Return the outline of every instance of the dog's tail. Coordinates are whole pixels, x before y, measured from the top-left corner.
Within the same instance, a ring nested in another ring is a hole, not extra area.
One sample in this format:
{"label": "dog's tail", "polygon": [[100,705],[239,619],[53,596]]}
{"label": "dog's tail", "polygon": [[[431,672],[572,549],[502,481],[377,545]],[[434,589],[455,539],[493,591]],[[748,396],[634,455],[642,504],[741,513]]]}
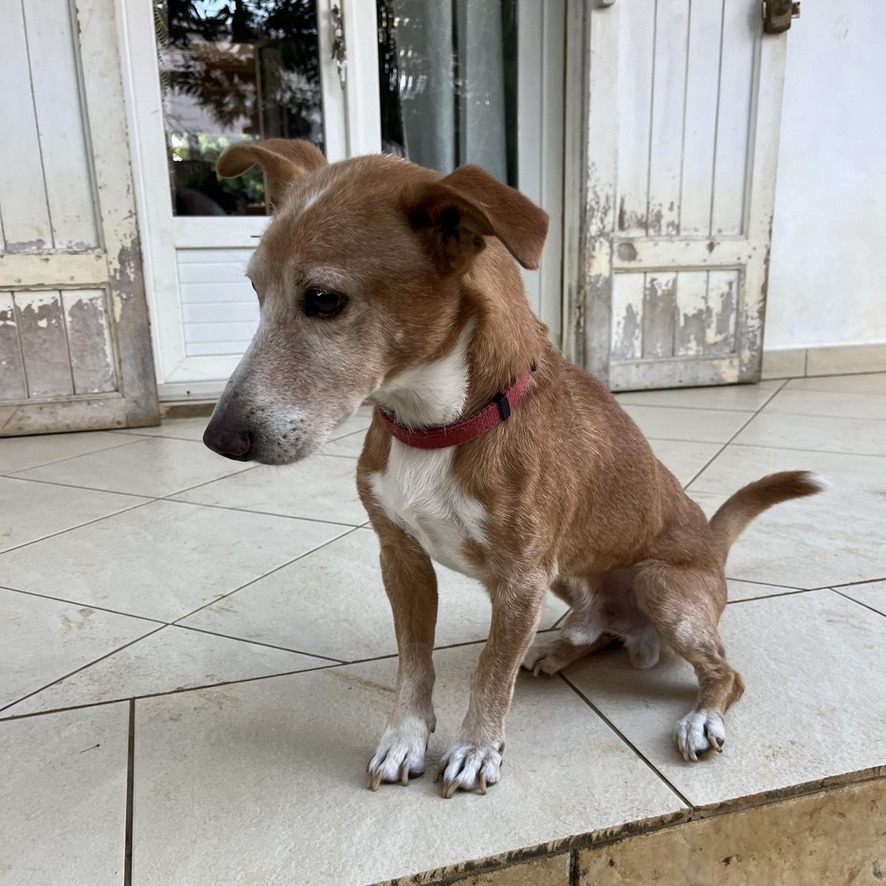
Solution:
{"label": "dog's tail", "polygon": [[731,496],[717,511],[709,521],[724,562],[732,545],[753,519],[772,506],[787,500],[817,494],[829,485],[827,480],[819,475],[806,471],[787,471],[768,475],[743,487]]}

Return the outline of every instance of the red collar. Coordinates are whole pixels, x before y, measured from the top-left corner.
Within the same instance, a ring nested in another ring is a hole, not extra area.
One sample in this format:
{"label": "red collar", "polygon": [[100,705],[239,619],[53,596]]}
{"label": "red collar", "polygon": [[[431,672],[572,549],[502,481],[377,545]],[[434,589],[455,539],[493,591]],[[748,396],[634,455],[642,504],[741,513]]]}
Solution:
{"label": "red collar", "polygon": [[398,422],[393,416],[379,407],[377,413],[383,425],[390,434],[398,440],[410,446],[421,449],[437,449],[451,447],[474,440],[486,432],[509,418],[512,409],[527,391],[532,376],[537,366],[533,364],[532,368],[524,374],[508,388],[495,394],[487,405],[471,415],[451,424],[426,428],[411,428]]}

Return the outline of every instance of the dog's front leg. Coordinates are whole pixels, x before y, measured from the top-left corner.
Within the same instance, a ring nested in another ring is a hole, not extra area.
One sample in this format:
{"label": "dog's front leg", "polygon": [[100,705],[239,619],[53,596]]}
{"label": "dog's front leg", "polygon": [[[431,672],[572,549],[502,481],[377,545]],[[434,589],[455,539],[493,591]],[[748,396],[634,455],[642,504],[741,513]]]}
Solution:
{"label": "dog's front leg", "polygon": [[394,706],[376,752],[368,766],[367,786],[374,791],[384,782],[408,782],[409,777],[424,773],[428,737],[435,727],[432,693],[435,676],[432,659],[438,599],[436,576],[429,557],[415,540],[393,524],[376,527],[381,543],[381,562],[384,584],[392,607],[399,657]]}
{"label": "dog's front leg", "polygon": [[488,585],[492,606],[490,634],[472,679],[470,704],[462,725],[459,737],[449,748],[441,760],[434,780],[443,779],[443,796],[450,799],[457,789],[486,791],[486,786],[499,780],[505,741],[505,718],[509,708],[520,663],[534,637],[548,585],[548,576],[528,574],[505,582]]}

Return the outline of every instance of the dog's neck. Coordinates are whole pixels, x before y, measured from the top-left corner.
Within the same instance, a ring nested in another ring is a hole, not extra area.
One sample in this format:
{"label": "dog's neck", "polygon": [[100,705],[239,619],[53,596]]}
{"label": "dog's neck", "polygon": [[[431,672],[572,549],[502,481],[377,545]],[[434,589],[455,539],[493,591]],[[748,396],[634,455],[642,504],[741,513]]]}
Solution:
{"label": "dog's neck", "polygon": [[519,300],[513,310],[496,302],[476,298],[455,342],[446,353],[433,360],[406,369],[386,383],[370,398],[407,427],[432,427],[450,424],[484,406],[496,392],[508,386],[539,360],[546,343],[544,328],[535,317],[525,300]]}

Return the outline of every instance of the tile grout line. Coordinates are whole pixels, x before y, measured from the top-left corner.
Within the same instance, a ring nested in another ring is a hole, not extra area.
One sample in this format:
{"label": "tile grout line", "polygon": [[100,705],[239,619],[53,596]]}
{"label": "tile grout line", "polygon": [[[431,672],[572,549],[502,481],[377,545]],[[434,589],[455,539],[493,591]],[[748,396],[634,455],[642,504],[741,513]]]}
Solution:
{"label": "tile grout line", "polygon": [[[44,691],[95,665],[104,660],[162,630],[169,625],[160,623],[156,628],[117,647],[97,658],[69,672],[44,685],[40,688],[21,697],[10,703],[0,707],[0,714],[11,707],[31,698]],[[119,701],[123,699],[115,699]]]}
{"label": "tile grout line", "polygon": [[[73,459],[101,453],[113,449],[122,448],[138,440],[137,439],[123,443],[117,443],[102,447],[91,451],[64,457],[33,465],[10,472],[4,472],[0,475],[18,479],[31,479],[15,477],[17,474],[36,469],[69,461]],[[115,429],[107,431],[99,431],[94,433],[112,433]],[[19,437],[11,437],[6,439],[17,440],[23,438]],[[51,437],[56,435],[48,434],[43,437]]]}
{"label": "tile grout line", "polygon": [[624,743],[637,757],[643,761],[656,776],[691,810],[695,808],[694,804],[690,802],[684,794],[676,788],[670,780],[655,766],[651,762],[601,710],[580,690],[573,684],[565,674],[559,671],[558,676],[564,681]]}
{"label": "tile grout line", "polygon": [[[168,496],[156,499],[156,501],[166,501],[240,513],[253,514],[264,516],[277,517],[308,522],[353,529],[362,527],[365,523],[349,523],[331,520],[265,511],[253,510],[246,508],[184,500],[174,497],[191,491],[200,487],[195,487],[181,492],[172,493]],[[238,474],[229,476],[240,476]],[[219,481],[209,481],[210,483]],[[219,478],[223,480],[228,478]]]}
{"label": "tile grout line", "polygon": [[812,589],[815,590],[836,590],[842,588],[850,587],[878,582],[882,581],[886,581],[886,576],[868,579],[858,580],[850,582],[832,584]]}
{"label": "tile grout line", "polygon": [[362,527],[350,527],[348,530],[311,549],[252,579],[240,586],[204,604],[167,624],[178,625],[182,621],[234,594],[254,584],[259,581],[272,575],[286,567],[342,539],[359,530]]}
{"label": "tile grout line", "polygon": [[[121,515],[153,503],[159,500],[139,495],[143,500],[119,510],[101,516],[66,528],[50,534],[7,548],[0,550],[0,557],[8,553],[19,550],[30,545],[49,540],[58,536],[102,521],[113,517]],[[109,494],[129,495],[125,493],[114,493],[103,490],[91,490],[86,487],[64,487],[69,488],[83,489],[87,491],[97,491]],[[62,485],[60,484],[49,484],[44,481],[27,481],[42,483],[46,485]]]}
{"label": "tile grout line", "polygon": [[771,393],[755,412],[751,413],[748,418],[722,446],[682,488],[685,492],[726,449],[739,434],[759,415],[761,411],[784,387],[788,381],[784,381]]}
{"label": "tile grout line", "polygon": [[124,864],[123,886],[131,886],[132,880],[133,832],[134,792],[134,761],[135,739],[135,698],[129,700],[128,736],[127,749],[127,774],[125,812]]}
{"label": "tile grout line", "polygon": [[0,585],[0,589],[14,593],[26,595],[69,605],[117,615],[135,620],[145,621],[163,626],[171,624],[161,619],[135,614],[100,606],[90,603],[68,599],[34,591]]}
{"label": "tile grout line", "polygon": [[832,587],[830,590],[843,598],[864,608],[882,617],[886,618],[886,612],[880,611],[869,605],[853,598]]}
{"label": "tile grout line", "polygon": [[[69,711],[97,707],[129,701],[157,698],[254,682],[279,677],[295,676],[333,670],[349,666],[373,663],[397,658],[399,653],[389,653],[383,655],[345,661],[333,660],[329,663],[315,667],[259,675],[162,691],[81,703],[20,714],[13,713],[3,717],[3,711],[26,699],[20,699],[0,711],[0,723],[26,719]],[[479,646],[485,643],[484,639],[460,642],[436,647],[434,652],[472,646]],[[542,634],[552,633],[554,629],[538,632]],[[160,627],[173,627],[176,625],[163,625]]]}
{"label": "tile grout line", "polygon": [[174,623],[167,623],[165,627],[174,627],[179,629],[235,641],[259,646],[280,651],[296,654],[335,664],[347,664],[351,662],[318,653],[308,652],[258,640],[226,634],[199,627]]}
{"label": "tile grout line", "polygon": [[773,599],[777,599],[790,596],[796,596],[816,592],[821,589],[792,589],[778,593],[768,594],[754,597],[732,600],[727,600],[727,605],[731,606],[763,600]]}

